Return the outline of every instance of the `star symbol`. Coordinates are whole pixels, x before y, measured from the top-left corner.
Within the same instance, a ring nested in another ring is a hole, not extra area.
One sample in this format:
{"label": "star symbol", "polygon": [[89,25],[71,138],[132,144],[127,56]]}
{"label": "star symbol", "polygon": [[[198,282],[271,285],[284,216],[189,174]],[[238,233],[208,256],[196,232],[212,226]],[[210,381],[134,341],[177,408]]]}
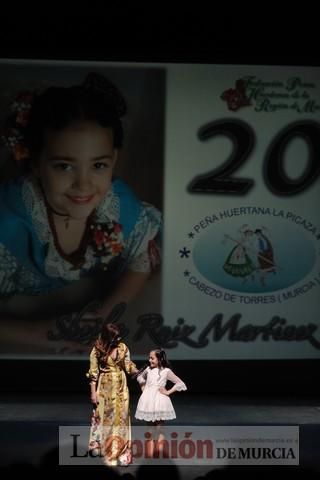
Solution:
{"label": "star symbol", "polygon": [[190,272],[187,270],[184,271],[184,276],[187,277],[190,275]]}
{"label": "star symbol", "polygon": [[191,252],[190,250],[185,247],[183,247],[183,248],[179,250],[180,258],[188,258]]}
{"label": "star symbol", "polygon": [[189,232],[188,236],[189,238],[193,238],[194,237],[194,233],[193,232]]}

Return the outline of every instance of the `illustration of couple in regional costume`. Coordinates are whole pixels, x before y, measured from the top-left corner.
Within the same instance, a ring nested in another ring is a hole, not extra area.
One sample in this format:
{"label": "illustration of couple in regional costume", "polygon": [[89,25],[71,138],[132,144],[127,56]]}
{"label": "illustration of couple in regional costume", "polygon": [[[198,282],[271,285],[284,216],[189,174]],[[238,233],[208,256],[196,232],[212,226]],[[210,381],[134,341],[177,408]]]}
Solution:
{"label": "illustration of couple in regional costume", "polygon": [[274,259],[274,252],[273,247],[266,233],[266,228],[261,228],[253,230],[249,225],[245,224],[239,229],[241,236],[239,241],[226,234],[224,239],[234,241],[236,244],[229,254],[223,266],[224,271],[232,276],[242,278],[244,283],[250,278],[254,282],[256,273],[260,274],[260,281],[263,286],[265,285],[265,278],[268,273],[276,273],[277,269]]}

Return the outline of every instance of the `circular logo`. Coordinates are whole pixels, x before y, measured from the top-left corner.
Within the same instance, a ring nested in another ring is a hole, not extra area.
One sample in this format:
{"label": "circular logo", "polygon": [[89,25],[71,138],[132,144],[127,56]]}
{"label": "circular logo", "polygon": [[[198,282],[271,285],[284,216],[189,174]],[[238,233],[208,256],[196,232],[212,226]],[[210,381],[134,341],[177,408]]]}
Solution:
{"label": "circular logo", "polygon": [[277,225],[273,222],[268,224],[264,221],[263,225],[256,223],[229,226],[228,223],[220,223],[208,228],[199,236],[193,239],[192,257],[194,265],[198,271],[207,281],[224,288],[240,292],[258,293],[269,292],[283,289],[300,281],[313,269],[316,258],[316,252],[312,241],[307,238],[304,231],[296,223],[282,222]]}

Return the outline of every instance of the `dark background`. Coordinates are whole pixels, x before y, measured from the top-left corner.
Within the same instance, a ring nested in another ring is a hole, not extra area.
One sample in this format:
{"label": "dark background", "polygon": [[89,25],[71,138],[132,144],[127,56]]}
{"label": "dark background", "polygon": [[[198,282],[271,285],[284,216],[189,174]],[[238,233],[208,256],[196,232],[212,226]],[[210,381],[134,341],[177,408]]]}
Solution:
{"label": "dark background", "polygon": [[[172,364],[173,371],[188,384],[188,393],[231,394],[253,396],[261,395],[265,397],[277,395],[288,396],[293,398],[307,396],[319,396],[319,382],[320,360],[296,360],[226,360],[204,361],[200,360],[184,361],[175,360]],[[89,389],[85,375],[89,367],[89,360],[44,360],[39,358],[38,360],[0,360],[1,373],[0,392],[15,393],[19,394],[24,392],[49,394],[74,393],[88,393]],[[136,381],[129,380],[130,392],[139,393],[139,387]],[[146,362],[137,362],[139,368]],[[166,352],[170,359],[170,351]]]}
{"label": "dark background", "polygon": [[100,1],[74,5],[64,2],[63,7],[59,3],[43,5],[39,8],[28,6],[15,5],[2,7],[0,35],[0,53],[1,57],[118,61],[209,63],[296,65],[319,65],[318,43],[319,24],[315,9],[308,2],[282,7],[280,2],[256,2],[251,4],[228,2],[213,3],[200,1],[189,5],[160,4],[117,6],[109,1],[104,9]]}

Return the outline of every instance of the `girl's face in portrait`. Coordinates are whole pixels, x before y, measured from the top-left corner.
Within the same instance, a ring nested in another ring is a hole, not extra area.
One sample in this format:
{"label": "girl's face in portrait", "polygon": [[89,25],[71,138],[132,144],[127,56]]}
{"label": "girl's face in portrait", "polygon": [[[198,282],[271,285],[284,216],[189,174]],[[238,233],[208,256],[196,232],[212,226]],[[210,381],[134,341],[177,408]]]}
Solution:
{"label": "girl's face in portrait", "polygon": [[156,356],[154,351],[151,351],[149,355],[149,358],[150,368],[154,368],[158,367],[159,362]]}
{"label": "girl's face in portrait", "polygon": [[117,151],[113,146],[113,133],[111,129],[103,127],[94,122],[82,121],[70,125],[61,131],[48,130],[45,135],[44,146],[35,166],[34,170],[40,181],[48,202],[51,207],[59,213],[68,215],[72,218],[80,220],[86,219],[102,200],[111,186],[112,174],[117,159]]}

